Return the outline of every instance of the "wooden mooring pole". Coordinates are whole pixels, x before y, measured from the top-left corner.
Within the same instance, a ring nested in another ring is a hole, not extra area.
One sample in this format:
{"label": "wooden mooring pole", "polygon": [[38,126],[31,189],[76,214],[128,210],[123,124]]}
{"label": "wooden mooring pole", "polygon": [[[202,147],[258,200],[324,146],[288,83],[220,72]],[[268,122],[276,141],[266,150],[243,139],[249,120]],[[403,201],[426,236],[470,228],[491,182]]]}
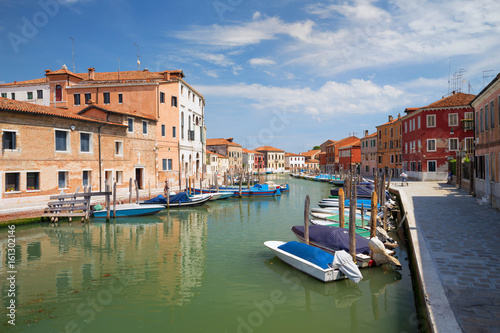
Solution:
{"label": "wooden mooring pole", "polygon": [[338,194],[339,208],[339,226],[340,228],[344,228],[345,226],[345,201],[344,192],[343,188],[339,188]]}
{"label": "wooden mooring pole", "polygon": [[308,221],[310,203],[310,199],[309,195],[306,195],[305,201],[304,212],[304,237],[306,244],[309,244],[309,219]]}
{"label": "wooden mooring pole", "polygon": [[371,200],[371,210],[370,229],[370,238],[376,237],[377,216],[377,192],[373,190]]}

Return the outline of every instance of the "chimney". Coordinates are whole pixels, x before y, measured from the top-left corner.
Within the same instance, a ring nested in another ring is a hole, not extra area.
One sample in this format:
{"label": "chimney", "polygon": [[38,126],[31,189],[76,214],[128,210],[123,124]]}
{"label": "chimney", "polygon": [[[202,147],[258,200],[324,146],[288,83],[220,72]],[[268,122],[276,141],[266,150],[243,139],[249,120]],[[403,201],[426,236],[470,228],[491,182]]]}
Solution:
{"label": "chimney", "polygon": [[94,78],[95,68],[88,68],[89,78],[89,80],[94,80],[95,76]]}
{"label": "chimney", "polygon": [[369,134],[369,131],[367,130],[365,130],[365,136],[366,138]]}
{"label": "chimney", "polygon": [[401,117],[400,113],[398,113],[398,119],[402,118]]}
{"label": "chimney", "polygon": [[393,121],[393,117],[394,116],[390,115],[388,117],[389,122]]}
{"label": "chimney", "polygon": [[233,138],[228,138],[227,141],[232,143],[233,142]]}
{"label": "chimney", "polygon": [[170,71],[167,70],[163,72],[165,82],[166,81],[170,81]]}

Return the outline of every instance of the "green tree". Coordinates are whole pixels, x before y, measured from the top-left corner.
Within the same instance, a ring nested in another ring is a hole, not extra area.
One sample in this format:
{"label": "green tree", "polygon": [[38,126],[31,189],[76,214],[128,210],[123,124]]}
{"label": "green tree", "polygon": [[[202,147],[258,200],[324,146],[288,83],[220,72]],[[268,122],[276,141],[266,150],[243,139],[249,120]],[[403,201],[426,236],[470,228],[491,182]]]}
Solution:
{"label": "green tree", "polygon": [[319,146],[315,146],[314,145],[313,150],[318,150],[322,148]]}

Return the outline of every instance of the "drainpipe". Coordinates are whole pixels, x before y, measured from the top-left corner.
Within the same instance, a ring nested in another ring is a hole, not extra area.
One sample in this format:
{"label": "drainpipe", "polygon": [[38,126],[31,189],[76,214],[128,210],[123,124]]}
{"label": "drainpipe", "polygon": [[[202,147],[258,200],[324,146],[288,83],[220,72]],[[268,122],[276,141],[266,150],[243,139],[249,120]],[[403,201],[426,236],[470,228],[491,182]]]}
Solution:
{"label": "drainpipe", "polygon": [[98,145],[99,163],[99,170],[98,168],[99,174],[99,192],[102,192],[102,181],[101,162],[101,129],[103,126],[102,124],[98,129]]}

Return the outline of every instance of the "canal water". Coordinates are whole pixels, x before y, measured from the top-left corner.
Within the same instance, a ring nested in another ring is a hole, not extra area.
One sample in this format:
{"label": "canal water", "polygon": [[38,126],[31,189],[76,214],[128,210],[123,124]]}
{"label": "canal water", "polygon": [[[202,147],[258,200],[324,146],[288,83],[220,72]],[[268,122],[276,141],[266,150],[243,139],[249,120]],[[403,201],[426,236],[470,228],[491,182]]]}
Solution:
{"label": "canal water", "polygon": [[280,261],[262,243],[267,240],[296,240],[290,228],[303,223],[304,195],[310,194],[312,208],[323,197],[327,196],[331,185],[281,176],[269,176],[275,182],[288,181],[292,191],[277,198],[233,199],[211,202],[199,208],[165,211],[155,216],[130,219],[117,219],[115,224],[95,220],[87,225],[62,223],[58,226],[40,224],[16,227],[16,326],[7,324],[7,307],[10,303],[6,249],[7,229],[0,230],[1,253],[0,282],[2,301],[2,332],[235,332],[242,333],[265,332],[417,332],[416,309],[406,251],[400,247],[396,253],[404,268],[399,272],[383,267],[362,269],[363,279],[359,284],[346,280],[325,284],[296,270]]}

